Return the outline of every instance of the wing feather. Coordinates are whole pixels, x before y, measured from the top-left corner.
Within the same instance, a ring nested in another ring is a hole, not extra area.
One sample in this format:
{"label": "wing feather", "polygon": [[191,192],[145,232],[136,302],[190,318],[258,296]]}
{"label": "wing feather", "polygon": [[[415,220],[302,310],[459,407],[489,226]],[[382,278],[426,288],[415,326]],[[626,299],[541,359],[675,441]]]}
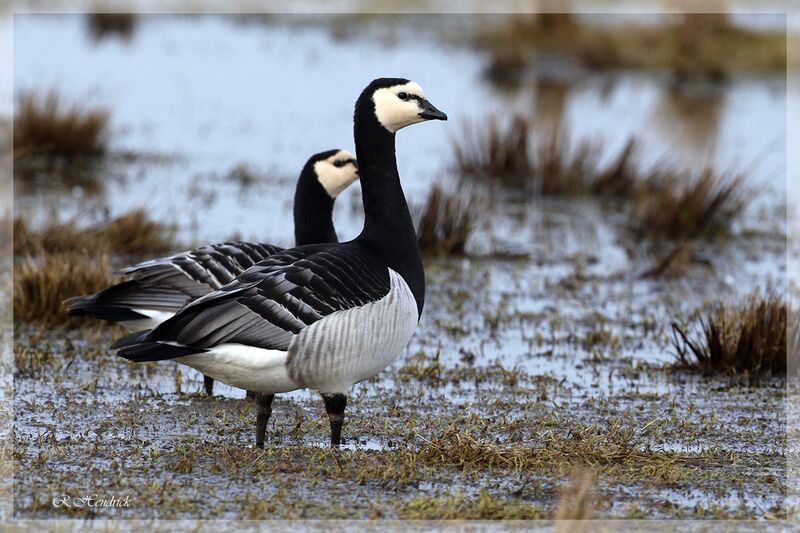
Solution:
{"label": "wing feather", "polygon": [[287,350],[293,336],[317,321],[337,311],[361,306],[384,297],[390,290],[389,270],[384,263],[362,247],[353,243],[303,246],[273,255],[251,267],[221,289],[195,301],[145,336],[140,342],[174,342],[197,349],[206,349],[225,343],[237,343],[268,349]]}

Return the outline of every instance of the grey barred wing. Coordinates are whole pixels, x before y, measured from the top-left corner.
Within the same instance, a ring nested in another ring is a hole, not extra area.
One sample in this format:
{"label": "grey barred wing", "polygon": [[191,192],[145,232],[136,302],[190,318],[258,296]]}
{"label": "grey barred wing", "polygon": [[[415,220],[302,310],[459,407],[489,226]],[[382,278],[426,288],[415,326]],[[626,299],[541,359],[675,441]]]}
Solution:
{"label": "grey barred wing", "polygon": [[134,281],[147,285],[172,287],[195,298],[220,288],[234,279],[240,274],[255,264],[283,250],[282,248],[269,244],[233,241],[209,245],[163,258],[148,261],[123,269],[118,273],[130,276]]}
{"label": "grey barred wing", "polygon": [[79,296],[66,300],[68,314],[78,316],[88,315],[100,319],[116,322],[147,320],[161,312],[174,313],[191,301],[225,285],[248,268],[282,250],[278,247],[268,244],[241,242],[224,242],[141,263],[124,269],[119,272],[132,278],[91,295]]}
{"label": "grey barred wing", "polygon": [[310,245],[289,250],[276,254],[253,266],[224,287],[197,300],[147,335],[147,341],[173,342],[194,348],[206,349],[226,343],[236,343],[268,349],[287,350],[293,336],[322,318],[338,311],[359,307],[381,299],[388,294],[390,287],[389,269],[372,255],[355,246],[341,245]]}

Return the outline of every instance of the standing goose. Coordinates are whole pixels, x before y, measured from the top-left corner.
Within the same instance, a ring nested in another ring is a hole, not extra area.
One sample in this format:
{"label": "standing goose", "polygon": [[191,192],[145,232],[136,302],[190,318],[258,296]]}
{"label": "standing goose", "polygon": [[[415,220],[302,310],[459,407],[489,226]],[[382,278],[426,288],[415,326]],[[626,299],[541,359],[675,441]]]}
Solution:
{"label": "standing goose", "polygon": [[424,270],[418,243],[396,166],[394,133],[406,126],[428,120],[447,120],[446,116],[429,102],[419,84],[401,78],[380,78],[369,84],[355,103],[354,130],[366,223],[358,238],[345,243],[302,246],[277,253],[251,267],[227,285],[194,301],[153,330],[128,335],[113,346],[121,356],[135,362],[174,359],[230,385],[257,392],[256,445],[262,448],[274,394],[304,388],[321,392],[330,422],[332,447],[340,445],[347,391],[354,384],[375,375],[394,361],[410,341],[423,309],[425,290]]}
{"label": "standing goose", "polygon": [[[68,314],[74,316],[90,316],[112,322],[118,322],[131,332],[154,328],[191,301],[220,288],[251,266],[284,249],[270,244],[230,241],[205,246],[166,257],[148,261],[123,269],[119,273],[132,278],[127,281],[117,284],[93,295],[74,297],[66,300]],[[338,242],[332,216],[335,198],[359,177],[355,156],[346,150],[331,150],[311,156],[301,171],[294,198],[295,245]],[[213,378],[205,376],[205,390],[210,396],[213,391]]]}

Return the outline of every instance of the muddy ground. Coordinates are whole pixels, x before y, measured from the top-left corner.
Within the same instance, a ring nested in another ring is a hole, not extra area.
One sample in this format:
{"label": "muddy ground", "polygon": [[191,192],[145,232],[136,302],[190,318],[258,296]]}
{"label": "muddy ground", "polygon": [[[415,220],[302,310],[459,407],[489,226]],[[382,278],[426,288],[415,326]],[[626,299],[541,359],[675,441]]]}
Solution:
{"label": "muddy ground", "polygon": [[[307,392],[277,397],[264,451],[253,447],[254,408],[241,391],[218,387],[225,397],[206,398],[196,372],[171,363],[134,365],[115,356],[106,348],[121,331],[93,326],[60,334],[18,325],[15,352],[15,517],[202,518],[550,518],[558,507],[561,493],[578,479],[591,478],[591,513],[603,518],[779,518],[787,515],[786,386],[768,379],[756,387],[736,385],[729,379],[708,378],[641,361],[635,354],[660,349],[669,354],[659,316],[646,312],[647,302],[599,317],[596,310],[576,311],[584,320],[568,320],[568,307],[521,311],[532,295],[492,290],[491,277],[513,280],[523,264],[491,261],[429,263],[429,309],[408,355],[374,379],[355,387],[348,406],[344,450],[327,448],[327,423],[320,399]],[[54,509],[53,497],[92,494],[130,496],[130,508]],[[593,279],[562,290],[581,309],[608,291],[633,290],[624,282]]]}

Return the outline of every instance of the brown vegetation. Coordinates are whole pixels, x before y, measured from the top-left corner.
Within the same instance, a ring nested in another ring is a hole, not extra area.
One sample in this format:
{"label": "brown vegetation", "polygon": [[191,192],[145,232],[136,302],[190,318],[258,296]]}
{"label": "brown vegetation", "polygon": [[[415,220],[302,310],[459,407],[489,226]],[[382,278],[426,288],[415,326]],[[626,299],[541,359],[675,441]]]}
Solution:
{"label": "brown vegetation", "polygon": [[506,65],[514,65],[516,73],[524,66],[534,67],[539,56],[559,57],[565,62],[596,70],[625,69],[666,70],[678,81],[690,78],[717,81],[725,79],[735,72],[784,72],[786,68],[786,36],[780,31],[754,31],[734,25],[726,14],[710,13],[693,13],[674,15],[664,24],[646,25],[627,23],[622,26],[583,23],[565,12],[510,16],[502,23],[490,27],[476,38],[478,46],[490,52],[490,64],[486,71],[488,78],[501,84],[506,84],[523,76],[506,76]]}
{"label": "brown vegetation", "polygon": [[14,183],[21,189],[43,187],[50,189],[60,186],[68,188],[79,187],[90,194],[101,191],[101,164],[106,154],[109,132],[109,113],[100,109],[84,109],[77,105],[70,107],[64,104],[60,96],[53,91],[39,97],[27,93],[18,99],[13,124]]}
{"label": "brown vegetation", "polygon": [[15,262],[13,285],[13,309],[15,321],[50,325],[66,323],[78,319],[72,319],[66,315],[62,303],[66,298],[81,294],[91,294],[107,287],[114,281],[106,254],[91,256],[79,252],[71,251],[33,257],[29,256]]}
{"label": "brown vegetation", "polygon": [[508,186],[523,187],[527,185],[531,177],[535,172],[529,152],[530,142],[530,125],[525,117],[517,114],[508,124],[502,124],[495,116],[478,124],[465,123],[464,128],[464,135],[462,139],[453,142],[453,149],[458,171],[462,175],[497,180]]}
{"label": "brown vegetation", "polygon": [[36,231],[21,217],[14,218],[14,288],[13,303],[15,320],[48,324],[74,324],[76,319],[69,319],[63,307],[64,299],[78,295],[94,293],[109,286],[114,280],[108,257],[119,256],[141,258],[167,253],[177,248],[174,228],[149,219],[144,210],[136,209],[107,222],[83,229],[73,220],[62,222],[52,220]]}
{"label": "brown vegetation", "polygon": [[175,239],[176,227],[151,220],[144,209],[139,208],[130,211],[104,224],[97,227],[93,230],[98,239],[107,242],[111,252],[116,254],[138,256],[161,254],[175,250],[176,246]]}
{"label": "brown vegetation", "polygon": [[136,23],[136,15],[131,13],[92,13],[87,16],[88,27],[92,37],[96,40],[100,40],[107,37],[116,36],[126,40],[130,39],[135,29]]}
{"label": "brown vegetation", "polygon": [[83,109],[77,105],[70,107],[65,105],[56,91],[51,91],[41,98],[28,93],[19,98],[14,120],[14,149],[15,163],[25,162],[34,158],[43,158],[50,161],[58,159],[72,161],[78,158],[100,156],[106,153],[109,116],[107,111],[95,109]]}
{"label": "brown vegetation", "polygon": [[539,132],[527,118],[518,114],[505,127],[496,117],[487,118],[484,128],[466,125],[463,140],[452,143],[457,169],[463,179],[477,179],[546,196],[567,196],[590,195],[626,201],[630,218],[629,229],[637,240],[670,240],[680,242],[693,239],[715,239],[729,234],[733,224],[746,208],[747,191],[744,174],[722,173],[710,167],[698,171],[681,169],[666,161],[645,169],[636,160],[638,142],[632,137],[606,166],[599,163],[602,147],[599,142],[588,138],[573,140],[563,127]]}
{"label": "brown vegetation", "polygon": [[[752,294],[740,305],[719,304],[708,316],[699,319],[699,332],[691,333],[685,325],[673,322],[673,343],[681,367],[697,369],[707,374],[724,374],[743,377],[754,383],[763,375],[784,375],[787,369],[787,327],[788,307],[784,298],[772,292],[763,294],[757,292]],[[797,336],[798,325],[793,323],[789,336]]]}
{"label": "brown vegetation", "polygon": [[437,184],[432,188],[423,204],[413,209],[419,244],[423,254],[440,255],[464,255],[466,244],[475,226],[475,221],[478,216],[476,210],[482,205],[475,194],[462,192],[451,193],[443,190],[441,186]]}
{"label": "brown vegetation", "polygon": [[14,256],[53,254],[67,252],[89,252],[93,253],[106,252],[111,255],[142,256],[166,253],[176,248],[174,227],[151,220],[143,209],[134,209],[107,222],[86,228],[80,228],[75,219],[62,222],[51,220],[40,229],[36,230],[31,228],[25,219],[17,216],[14,220]]}
{"label": "brown vegetation", "polygon": [[651,174],[636,193],[631,220],[632,229],[638,238],[665,238],[678,241],[701,238],[712,239],[729,234],[733,223],[742,213],[746,205],[746,193],[743,174],[731,175],[718,173],[709,166],[698,173],[683,172],[664,166]]}
{"label": "brown vegetation", "polygon": [[611,195],[630,189],[631,185],[618,182],[631,179],[628,167],[630,157],[634,150],[633,140],[608,168],[598,169],[598,160],[601,150],[600,143],[587,139],[581,139],[573,149],[569,133],[561,127],[546,131],[538,130],[527,117],[517,113],[506,125],[496,117],[490,117],[479,125],[465,124],[463,138],[452,143],[457,170],[462,178],[473,178],[500,184],[507,187],[518,188],[548,196],[575,195],[585,194],[594,191]]}

